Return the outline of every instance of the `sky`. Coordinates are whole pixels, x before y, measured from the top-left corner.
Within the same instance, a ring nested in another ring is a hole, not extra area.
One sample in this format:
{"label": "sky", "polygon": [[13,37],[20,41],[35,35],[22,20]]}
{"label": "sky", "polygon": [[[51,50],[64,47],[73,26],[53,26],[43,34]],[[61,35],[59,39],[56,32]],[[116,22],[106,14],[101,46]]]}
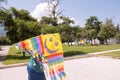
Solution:
{"label": "sky", "polygon": [[[75,20],[76,25],[81,25],[79,26],[84,27],[85,22],[86,24],[86,19],[87,19],[91,16],[97,16],[97,18],[101,21],[105,22],[106,18],[112,19],[114,24],[116,25],[118,22],[120,25],[120,0],[61,0],[61,2],[59,6],[59,10],[63,10],[63,13],[61,14],[66,15],[64,16],[71,18],[69,19]],[[3,5],[5,8],[9,9],[10,7],[14,7],[20,10],[20,9],[24,9],[29,11],[32,16],[39,19],[40,19],[42,15],[43,16],[47,15],[49,12],[46,11],[47,5],[47,3],[40,3],[41,0],[8,0],[8,3]]]}

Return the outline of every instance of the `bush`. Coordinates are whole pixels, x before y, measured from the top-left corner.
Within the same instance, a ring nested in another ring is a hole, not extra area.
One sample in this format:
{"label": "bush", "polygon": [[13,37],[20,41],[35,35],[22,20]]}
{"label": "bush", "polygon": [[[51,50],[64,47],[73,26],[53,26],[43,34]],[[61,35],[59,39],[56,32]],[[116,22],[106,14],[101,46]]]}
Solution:
{"label": "bush", "polygon": [[10,45],[11,43],[9,39],[6,39],[8,38],[4,36],[0,36],[0,45]]}

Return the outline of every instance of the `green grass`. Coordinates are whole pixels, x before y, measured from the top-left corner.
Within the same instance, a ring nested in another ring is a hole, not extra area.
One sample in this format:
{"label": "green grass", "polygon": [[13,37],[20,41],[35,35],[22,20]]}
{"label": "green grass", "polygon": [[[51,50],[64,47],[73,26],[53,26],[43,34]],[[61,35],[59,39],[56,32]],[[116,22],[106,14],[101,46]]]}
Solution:
{"label": "green grass", "polygon": [[85,54],[89,53],[102,51],[109,50],[120,49],[120,44],[115,44],[117,45],[106,45],[92,46],[82,46],[84,45],[80,46],[65,46],[64,44],[63,48],[64,54],[65,57],[69,56],[78,55]]}
{"label": "green grass", "polygon": [[24,57],[23,57],[21,52],[16,49],[15,47],[11,47],[8,52],[8,54],[4,61],[3,60],[3,64],[7,64],[5,65],[18,63],[28,62],[30,57],[29,54],[25,54],[27,55]]}
{"label": "green grass", "polygon": [[[82,46],[84,45],[80,46],[71,46],[63,45],[64,56],[66,57],[76,55],[80,55],[89,53],[93,52],[97,52],[101,51],[110,50],[119,49],[120,48],[120,44],[116,44],[118,45],[106,45],[92,46]],[[15,47],[11,47],[9,50],[8,55],[4,61],[2,62],[7,65],[8,64],[12,64],[19,63],[28,62],[29,60],[29,54],[26,54],[26,57],[23,57],[20,51],[18,51]]]}
{"label": "green grass", "polygon": [[115,51],[117,52],[113,52],[101,54],[97,55],[99,56],[109,56],[113,58],[119,58],[120,60],[120,51]]}

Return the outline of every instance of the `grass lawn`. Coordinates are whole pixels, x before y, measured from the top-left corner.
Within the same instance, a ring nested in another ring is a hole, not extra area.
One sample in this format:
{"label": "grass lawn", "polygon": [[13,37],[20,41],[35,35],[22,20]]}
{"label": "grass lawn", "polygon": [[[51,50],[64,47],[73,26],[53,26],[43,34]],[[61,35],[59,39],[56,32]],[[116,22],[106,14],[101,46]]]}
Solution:
{"label": "grass lawn", "polygon": [[84,45],[80,46],[65,46],[64,44],[63,48],[64,54],[65,57],[69,56],[78,55],[90,53],[95,52],[104,51],[109,50],[120,49],[120,44],[115,44],[117,45],[106,45],[92,46],[82,46]]}
{"label": "grass lawn", "polygon": [[120,59],[120,51],[115,51],[117,52],[113,52],[102,54],[97,55],[99,56],[109,56],[113,58],[117,58]]}
{"label": "grass lawn", "polygon": [[[108,50],[120,49],[120,44],[116,44],[118,45],[106,45],[92,46],[82,46],[84,45],[80,46],[82,45],[76,46],[71,46],[63,45],[64,57],[66,57],[76,55],[80,55],[89,53],[94,52],[96,52]],[[26,57],[23,57],[20,51],[18,51],[15,47],[11,47],[9,50],[8,55],[4,61],[3,60],[3,64],[7,64],[5,65],[9,64],[13,64],[18,63],[28,62],[30,57],[29,54],[26,54]]]}
{"label": "grass lawn", "polygon": [[3,64],[7,64],[5,65],[18,63],[28,62],[30,57],[29,54],[26,54],[26,57],[23,57],[21,52],[16,49],[15,47],[11,47],[8,52],[8,54],[6,58],[3,62]]}

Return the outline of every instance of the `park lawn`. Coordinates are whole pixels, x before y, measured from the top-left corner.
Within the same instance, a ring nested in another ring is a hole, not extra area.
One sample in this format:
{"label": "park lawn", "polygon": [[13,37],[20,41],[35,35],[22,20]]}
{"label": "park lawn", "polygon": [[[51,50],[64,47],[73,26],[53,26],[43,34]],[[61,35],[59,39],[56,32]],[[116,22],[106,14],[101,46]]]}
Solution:
{"label": "park lawn", "polygon": [[120,59],[120,51],[115,51],[117,52],[113,52],[101,54],[97,55],[99,56],[108,56],[114,58]]}
{"label": "park lawn", "polygon": [[[92,46],[88,45],[87,47],[87,45],[83,46],[85,45],[73,46],[63,45],[64,57],[72,56],[76,55],[80,55],[89,53],[102,51],[109,50],[119,49],[120,48],[120,44],[116,44],[118,45],[106,45]],[[20,51],[18,51],[15,47],[11,47],[8,52],[8,56],[6,58],[3,62],[3,64],[7,64],[5,65],[18,63],[28,62],[30,58],[29,54],[26,54],[26,57],[23,57]]]}
{"label": "park lawn", "polygon": [[30,58],[30,55],[28,54],[27,53],[25,57],[23,57],[21,52],[16,49],[15,47],[11,47],[8,52],[8,55],[7,56],[3,62],[3,64],[7,65],[10,64],[14,64],[19,63],[28,62]]}
{"label": "park lawn", "polygon": [[64,55],[65,57],[69,56],[78,55],[90,53],[95,52],[97,52],[109,50],[120,49],[120,44],[115,44],[117,45],[106,45],[92,46],[88,45],[87,47],[87,45],[83,46],[85,45],[80,46],[82,45],[76,46],[69,46],[65,45],[67,46],[64,45],[63,47]]}

